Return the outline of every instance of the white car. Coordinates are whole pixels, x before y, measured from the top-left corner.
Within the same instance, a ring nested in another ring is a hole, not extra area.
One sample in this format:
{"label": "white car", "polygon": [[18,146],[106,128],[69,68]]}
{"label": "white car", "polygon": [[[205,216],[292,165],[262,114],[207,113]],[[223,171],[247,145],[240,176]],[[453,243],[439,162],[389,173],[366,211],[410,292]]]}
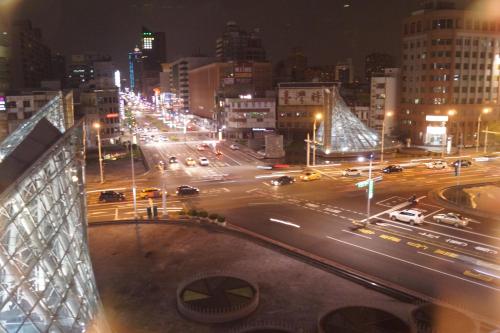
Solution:
{"label": "white car", "polygon": [[234,144],[231,144],[230,147],[230,149],[235,150],[239,150],[240,149],[238,145]]}
{"label": "white car", "polygon": [[342,172],[342,176],[360,176],[361,174],[361,170],[355,169],[347,169]]}
{"label": "white car", "polygon": [[424,218],[423,213],[417,210],[407,209],[408,210],[395,211],[391,212],[390,215],[391,220],[395,221],[396,220],[403,222],[406,222],[411,224],[409,225],[419,224],[421,224],[420,225],[424,223]]}
{"label": "white car", "polygon": [[437,161],[433,161],[426,163],[425,164],[426,167],[430,169],[444,169],[448,167],[447,163],[444,161],[439,160]]}
{"label": "white car", "polygon": [[208,166],[209,164],[209,160],[205,157],[199,157],[199,161],[198,159],[200,165],[203,166]]}

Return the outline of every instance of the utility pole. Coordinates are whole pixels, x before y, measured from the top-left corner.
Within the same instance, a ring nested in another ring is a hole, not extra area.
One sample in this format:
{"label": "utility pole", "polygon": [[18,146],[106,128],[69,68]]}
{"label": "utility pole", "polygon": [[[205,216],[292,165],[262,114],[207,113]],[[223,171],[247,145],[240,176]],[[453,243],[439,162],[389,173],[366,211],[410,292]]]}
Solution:
{"label": "utility pole", "polygon": [[486,155],[487,151],[487,143],[488,131],[488,127],[487,125],[485,131],[484,146],[484,152]]}
{"label": "utility pole", "polygon": [[133,139],[135,138],[135,134],[133,134],[132,139],[130,143],[131,166],[132,176],[132,189],[133,201],[134,215],[134,219],[137,219],[137,207],[136,194],[135,175],[134,159],[133,150]]}
{"label": "utility pole", "polygon": [[373,154],[370,155],[369,172],[368,184],[367,197],[367,216],[365,224],[367,227],[370,223],[370,217],[371,201],[371,197],[373,192],[372,173],[372,166]]}
{"label": "utility pole", "polygon": [[309,133],[307,133],[307,137],[306,142],[307,146],[306,161],[306,166],[309,167],[310,165],[310,137]]}

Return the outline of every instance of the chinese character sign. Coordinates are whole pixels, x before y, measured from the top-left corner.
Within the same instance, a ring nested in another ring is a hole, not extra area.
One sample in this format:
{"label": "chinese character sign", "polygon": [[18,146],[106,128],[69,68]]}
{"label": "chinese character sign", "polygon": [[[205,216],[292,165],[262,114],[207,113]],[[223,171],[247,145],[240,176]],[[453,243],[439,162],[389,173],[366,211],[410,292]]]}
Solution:
{"label": "chinese character sign", "polygon": [[279,88],[279,105],[290,105],[292,106],[297,105],[323,105],[323,94],[321,88]]}

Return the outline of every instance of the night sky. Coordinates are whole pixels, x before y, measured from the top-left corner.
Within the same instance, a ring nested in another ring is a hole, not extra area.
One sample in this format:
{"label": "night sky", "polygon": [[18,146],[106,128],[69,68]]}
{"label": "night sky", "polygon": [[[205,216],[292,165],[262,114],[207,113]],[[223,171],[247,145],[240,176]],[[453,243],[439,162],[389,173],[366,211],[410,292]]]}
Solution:
{"label": "night sky", "polygon": [[188,56],[199,51],[207,55],[214,55],[215,40],[221,33],[227,20],[234,20],[245,29],[260,28],[262,38],[270,60],[275,62],[285,57],[292,47],[301,46],[309,60],[309,65],[326,65],[351,56],[355,62],[357,75],[362,75],[364,55],[374,51],[399,55],[399,36],[401,19],[410,13],[418,0],[226,0],[0,0],[18,3],[8,14],[5,10],[0,17],[4,24],[16,18],[30,18],[35,26],[42,28],[45,41],[53,51],[67,55],[93,51],[111,55],[122,70],[126,68],[127,52],[134,48],[143,24],[154,31],[165,31],[167,40],[167,57],[169,61],[181,56]]}

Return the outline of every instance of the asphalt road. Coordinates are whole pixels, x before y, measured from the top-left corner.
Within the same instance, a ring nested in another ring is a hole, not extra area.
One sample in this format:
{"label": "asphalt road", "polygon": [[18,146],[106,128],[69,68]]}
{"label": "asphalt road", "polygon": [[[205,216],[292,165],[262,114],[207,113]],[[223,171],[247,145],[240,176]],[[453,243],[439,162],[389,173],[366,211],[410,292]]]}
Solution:
{"label": "asphalt road", "polygon": [[[224,154],[216,157],[212,149],[197,151],[198,137],[186,142],[153,143],[142,147],[151,166],[161,160],[168,161],[168,157],[176,155],[181,163],[164,171],[155,169],[137,178],[138,189],[150,186],[165,187],[169,193],[166,210],[171,212],[194,207],[225,215],[230,223],[334,261],[362,272],[449,303],[498,322],[498,310],[500,303],[500,228],[495,220],[471,216],[472,222],[465,228],[461,229],[433,222],[432,215],[449,211],[427,197],[430,190],[466,182],[500,181],[500,161],[478,162],[469,168],[463,168],[460,177],[455,177],[453,169],[430,170],[418,163],[407,163],[403,173],[386,175],[375,186],[375,195],[371,202],[371,225],[367,228],[356,227],[354,222],[366,220],[366,188],[357,188],[354,184],[367,178],[365,174],[359,177],[342,177],[340,171],[352,165],[319,166],[315,169],[323,174],[320,180],[277,187],[270,185],[270,180],[282,174],[297,176],[302,171],[298,167],[281,171],[256,169],[263,163],[242,151],[231,151],[226,144],[218,147]],[[89,184],[88,191],[89,221],[114,220],[134,217],[129,175],[124,175],[123,180],[102,184]],[[410,207],[422,210],[426,222],[422,227],[389,220],[389,211]],[[98,192],[103,189],[115,189],[126,192],[127,200],[119,203],[98,203]],[[175,197],[175,186],[186,184],[200,187],[200,195],[189,197]],[[189,167],[184,164],[185,158],[192,157],[196,160],[201,156],[208,157],[210,165]],[[139,214],[145,216],[145,209],[152,203],[139,200],[138,207]],[[412,193],[421,198],[417,205],[410,204],[407,199]],[[162,200],[155,198],[154,202],[162,213]],[[381,175],[380,171],[375,171],[374,176]]]}

